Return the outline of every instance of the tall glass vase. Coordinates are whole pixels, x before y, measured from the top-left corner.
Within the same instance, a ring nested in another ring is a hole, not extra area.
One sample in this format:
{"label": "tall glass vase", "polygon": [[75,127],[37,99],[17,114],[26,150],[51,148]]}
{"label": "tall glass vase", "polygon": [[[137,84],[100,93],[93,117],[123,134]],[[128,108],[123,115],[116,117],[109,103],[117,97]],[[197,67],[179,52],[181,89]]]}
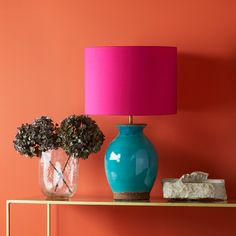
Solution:
{"label": "tall glass vase", "polygon": [[46,152],[42,152],[40,160],[40,181],[41,189],[43,193],[47,198],[52,199],[67,199],[73,196],[77,190],[78,176],[78,159],[73,157],[68,156],[63,149],[59,148],[58,149],[50,150]]}

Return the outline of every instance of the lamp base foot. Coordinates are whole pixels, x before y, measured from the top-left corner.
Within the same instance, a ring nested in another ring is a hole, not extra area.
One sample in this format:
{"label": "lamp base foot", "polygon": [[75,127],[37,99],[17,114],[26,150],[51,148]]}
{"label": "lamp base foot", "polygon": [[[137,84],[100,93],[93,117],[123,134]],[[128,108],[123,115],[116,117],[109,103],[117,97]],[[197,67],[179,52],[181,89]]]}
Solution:
{"label": "lamp base foot", "polygon": [[148,201],[150,198],[150,193],[148,192],[114,192],[113,195],[114,200],[123,201]]}

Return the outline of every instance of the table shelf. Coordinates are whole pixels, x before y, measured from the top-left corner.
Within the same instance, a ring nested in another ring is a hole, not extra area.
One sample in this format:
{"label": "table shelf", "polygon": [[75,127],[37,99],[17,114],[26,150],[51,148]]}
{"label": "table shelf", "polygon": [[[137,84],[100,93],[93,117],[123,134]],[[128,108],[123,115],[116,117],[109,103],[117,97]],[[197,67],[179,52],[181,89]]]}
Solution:
{"label": "table shelf", "polygon": [[131,201],[114,201],[113,199],[99,198],[84,198],[73,198],[69,200],[49,200],[41,198],[16,199],[6,200],[6,236],[10,236],[10,209],[11,205],[16,204],[39,204],[48,206],[46,211],[47,217],[47,236],[51,236],[51,205],[66,205],[89,206],[112,206],[116,207],[120,206],[125,207],[125,206],[132,207],[200,207],[207,208],[211,207],[220,208],[236,208],[236,199],[232,199],[225,201],[170,201],[162,199],[153,199],[149,201],[135,201],[137,202]]}
{"label": "table shelf", "polygon": [[75,205],[98,206],[137,206],[142,206],[149,207],[147,206],[156,207],[226,207],[236,207],[236,199],[232,199],[225,201],[171,201],[163,199],[153,199],[149,201],[114,201],[113,199],[105,198],[73,198],[69,200],[65,201],[66,200],[50,200],[38,198],[31,198],[27,199],[17,199],[7,200],[7,203],[12,204],[40,204],[63,205]]}

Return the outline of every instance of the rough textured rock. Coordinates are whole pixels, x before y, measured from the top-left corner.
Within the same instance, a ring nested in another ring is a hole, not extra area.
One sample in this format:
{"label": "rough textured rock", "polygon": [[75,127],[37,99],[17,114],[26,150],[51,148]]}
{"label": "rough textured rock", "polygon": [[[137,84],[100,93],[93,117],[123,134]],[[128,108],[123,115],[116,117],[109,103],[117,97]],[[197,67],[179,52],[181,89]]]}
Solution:
{"label": "rough textured rock", "polygon": [[185,199],[194,200],[209,199],[226,200],[227,198],[225,187],[225,183],[223,179],[208,179],[208,173],[200,172],[194,172],[190,174],[185,174],[178,179],[171,178],[162,180],[163,188],[163,197],[169,199]]}

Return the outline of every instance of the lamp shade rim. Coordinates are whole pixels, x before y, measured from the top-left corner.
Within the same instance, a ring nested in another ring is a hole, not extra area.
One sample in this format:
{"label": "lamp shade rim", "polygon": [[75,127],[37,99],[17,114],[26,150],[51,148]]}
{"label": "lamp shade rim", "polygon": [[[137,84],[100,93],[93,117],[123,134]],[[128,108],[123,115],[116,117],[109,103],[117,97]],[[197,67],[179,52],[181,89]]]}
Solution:
{"label": "lamp shade rim", "polygon": [[116,113],[104,112],[106,111],[102,112],[103,111],[99,112],[91,112],[85,111],[85,114],[88,115],[98,115],[98,116],[102,115],[107,116],[105,115],[114,116],[159,116],[172,115],[176,115],[178,113],[177,109],[174,111],[162,113],[142,113],[144,114],[138,113],[140,114],[132,113]]}
{"label": "lamp shade rim", "polygon": [[87,49],[105,48],[123,48],[121,47],[126,48],[148,48],[148,47],[152,48],[156,47],[154,48],[170,48],[177,49],[177,47],[176,46],[158,45],[131,45],[133,46],[129,45],[115,45],[111,46],[97,46],[85,47],[85,51]]}

